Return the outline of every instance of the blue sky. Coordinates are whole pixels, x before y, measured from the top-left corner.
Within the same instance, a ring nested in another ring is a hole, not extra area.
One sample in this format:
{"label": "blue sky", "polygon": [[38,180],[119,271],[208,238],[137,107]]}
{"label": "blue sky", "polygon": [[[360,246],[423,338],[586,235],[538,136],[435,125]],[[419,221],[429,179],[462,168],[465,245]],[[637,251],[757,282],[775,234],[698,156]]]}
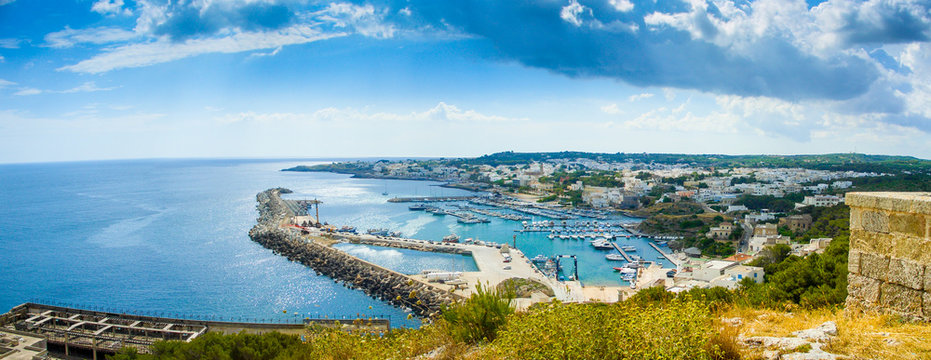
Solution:
{"label": "blue sky", "polygon": [[239,0],[164,1],[98,0],[67,1],[0,0],[0,162],[18,162],[167,157],[471,156],[500,151],[686,152],[691,153],[770,154],[849,152],[908,155],[931,159],[931,5],[928,1],[654,0],[466,1],[404,0],[363,1]]}

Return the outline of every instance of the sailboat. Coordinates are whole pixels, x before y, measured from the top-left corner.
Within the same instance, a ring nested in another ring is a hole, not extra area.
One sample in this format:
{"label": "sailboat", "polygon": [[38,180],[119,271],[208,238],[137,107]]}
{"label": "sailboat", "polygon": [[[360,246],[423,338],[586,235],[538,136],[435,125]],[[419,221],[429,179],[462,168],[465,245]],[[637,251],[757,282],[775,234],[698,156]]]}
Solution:
{"label": "sailboat", "polygon": [[381,194],[384,196],[390,195],[389,194],[387,191],[387,184],[385,181],[385,185],[384,192]]}

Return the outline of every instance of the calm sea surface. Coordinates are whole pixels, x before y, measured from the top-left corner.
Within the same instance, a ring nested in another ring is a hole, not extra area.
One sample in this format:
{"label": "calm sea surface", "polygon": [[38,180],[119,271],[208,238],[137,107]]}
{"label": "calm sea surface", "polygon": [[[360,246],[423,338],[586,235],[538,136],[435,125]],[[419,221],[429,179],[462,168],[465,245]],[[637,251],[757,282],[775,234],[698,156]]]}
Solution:
{"label": "calm sea surface", "polygon": [[[442,188],[435,182],[362,179],[331,173],[299,173],[278,171],[306,161],[184,160],[145,160],[133,161],[0,165],[0,284],[0,311],[32,299],[82,307],[94,307],[186,317],[222,317],[227,319],[284,320],[310,316],[390,315],[394,326],[418,326],[418,320],[407,320],[404,312],[355,290],[348,289],[300,264],[292,263],[252,242],[246,234],[256,221],[255,193],[278,185],[296,191],[290,197],[321,199],[320,220],[364,229],[383,228],[400,231],[407,237],[436,240],[451,233],[487,241],[510,242],[521,223],[494,218],[489,224],[461,225],[454,218],[407,210],[407,204],[386,203],[387,198],[398,196],[468,195],[466,191]],[[528,255],[577,254],[581,281],[588,285],[620,284],[610,262],[584,241],[550,240],[542,232],[517,236],[517,245]],[[476,269],[471,257],[354,245],[340,245],[343,250],[404,273],[415,273],[425,269],[468,271]],[[635,245],[645,258],[652,261],[657,255],[641,238],[622,241]]]}

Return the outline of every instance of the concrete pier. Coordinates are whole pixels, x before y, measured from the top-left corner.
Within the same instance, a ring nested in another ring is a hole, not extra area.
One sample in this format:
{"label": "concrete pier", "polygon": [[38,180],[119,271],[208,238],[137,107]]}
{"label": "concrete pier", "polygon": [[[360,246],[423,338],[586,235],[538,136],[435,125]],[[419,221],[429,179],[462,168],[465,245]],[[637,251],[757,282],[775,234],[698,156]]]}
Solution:
{"label": "concrete pier", "polygon": [[679,262],[670,255],[659,248],[658,246],[651,242],[647,243],[665,258],[671,262],[678,267],[679,266]]}
{"label": "concrete pier", "polygon": [[622,256],[628,263],[633,262],[633,261],[627,253],[621,249],[621,247],[614,242],[611,243],[614,247]]}

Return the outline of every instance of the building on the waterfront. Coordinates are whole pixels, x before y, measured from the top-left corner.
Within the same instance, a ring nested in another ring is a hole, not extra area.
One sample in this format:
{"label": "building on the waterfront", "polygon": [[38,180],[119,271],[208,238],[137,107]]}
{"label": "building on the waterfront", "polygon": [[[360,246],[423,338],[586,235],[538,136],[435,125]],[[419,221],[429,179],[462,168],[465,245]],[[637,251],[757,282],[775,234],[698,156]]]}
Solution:
{"label": "building on the waterfront", "polygon": [[719,260],[713,260],[705,263],[689,272],[684,273],[679,282],[685,287],[724,287],[729,289],[733,289],[739,286],[740,282],[747,278],[753,279],[757,283],[763,283],[764,273],[763,268],[743,265],[735,261]]}

